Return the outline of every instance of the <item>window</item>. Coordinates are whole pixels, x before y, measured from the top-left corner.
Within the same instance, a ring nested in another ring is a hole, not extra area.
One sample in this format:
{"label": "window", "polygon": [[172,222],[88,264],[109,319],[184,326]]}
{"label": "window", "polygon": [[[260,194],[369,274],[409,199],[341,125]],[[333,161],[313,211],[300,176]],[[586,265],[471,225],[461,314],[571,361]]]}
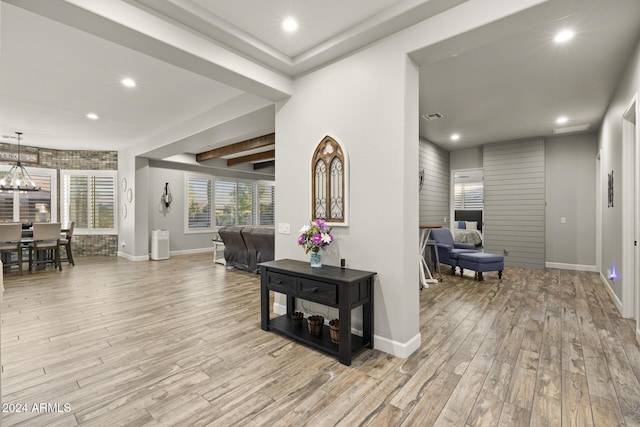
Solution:
{"label": "window", "polygon": [[459,210],[483,210],[483,183],[461,183],[459,184],[455,184],[454,189],[454,209]]}
{"label": "window", "polygon": [[271,183],[215,180],[215,218],[216,226],[236,225],[241,226],[259,225],[264,226],[274,226],[275,186]]}
{"label": "window", "polygon": [[347,225],[346,216],[346,165],[344,151],[338,142],[327,135],[319,144],[314,153],[311,166],[312,180],[312,220],[322,219],[335,225]]}
{"label": "window", "polygon": [[186,200],[187,216],[186,232],[192,231],[211,231],[212,227],[211,206],[212,197],[211,186],[211,179],[207,177],[193,176],[187,176],[186,183],[187,188],[186,191],[187,202]]}
{"label": "window", "polygon": [[62,205],[61,212],[64,223],[75,221],[75,228],[74,233],[81,234],[117,234],[116,219],[116,171],[84,170],[61,170],[62,195],[61,200]]}
{"label": "window", "polygon": [[[29,192],[0,191],[0,222],[57,222],[57,171],[52,169],[37,168],[27,167],[28,172],[37,185],[41,187],[41,191]],[[0,165],[0,177],[7,173],[11,167],[10,165]]]}
{"label": "window", "polygon": [[[271,182],[263,181],[250,181],[219,179],[212,177],[204,176],[186,175],[187,188],[186,203],[189,207],[186,217],[185,232],[212,232],[216,227],[231,226],[274,226],[275,185]],[[213,213],[208,207],[214,205]]]}
{"label": "window", "polygon": [[259,184],[257,185],[258,191],[258,218],[257,225],[266,226],[275,226],[275,186],[272,184]]}

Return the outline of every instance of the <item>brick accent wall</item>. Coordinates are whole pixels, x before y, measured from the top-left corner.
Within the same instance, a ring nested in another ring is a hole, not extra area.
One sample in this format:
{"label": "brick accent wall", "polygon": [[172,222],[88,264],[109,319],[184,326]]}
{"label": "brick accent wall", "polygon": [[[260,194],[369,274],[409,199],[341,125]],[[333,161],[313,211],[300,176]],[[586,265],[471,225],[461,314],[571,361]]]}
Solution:
{"label": "brick accent wall", "polygon": [[[81,170],[117,170],[117,151],[66,150],[59,150],[26,146],[21,144],[21,152],[39,153],[40,161],[38,165],[27,163],[23,164],[28,170],[30,166],[57,170],[58,192],[58,206],[57,217],[60,218],[60,169]],[[95,255],[116,256],[118,248],[118,235],[74,235],[72,241],[72,248],[74,257]],[[17,145],[0,143],[0,150],[17,152]],[[4,164],[12,164],[12,162],[0,162]]]}

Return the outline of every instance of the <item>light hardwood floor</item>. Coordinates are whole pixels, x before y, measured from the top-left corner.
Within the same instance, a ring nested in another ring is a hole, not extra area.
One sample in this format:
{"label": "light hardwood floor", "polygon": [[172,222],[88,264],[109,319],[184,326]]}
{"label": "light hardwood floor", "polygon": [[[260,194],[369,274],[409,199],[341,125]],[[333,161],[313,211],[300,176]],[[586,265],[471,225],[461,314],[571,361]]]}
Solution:
{"label": "light hardwood floor", "polygon": [[[161,262],[131,262],[116,258],[79,258],[74,266],[19,276],[12,272],[5,276],[6,293],[2,309],[2,394],[4,405],[27,404],[27,413],[3,413],[2,425],[55,426],[91,425],[100,426],[130,425],[357,426],[457,426],[496,425],[601,426],[640,426],[640,348],[635,340],[632,322],[621,318],[596,274],[552,270],[540,271],[508,268],[501,283],[494,274],[486,274],[485,282],[445,275],[445,281],[420,293],[422,347],[407,359],[395,358],[375,350],[364,350],[348,368],[332,358],[260,328],[259,276],[212,265],[210,253],[175,257]],[[33,404],[51,404],[41,412],[33,411]]]}

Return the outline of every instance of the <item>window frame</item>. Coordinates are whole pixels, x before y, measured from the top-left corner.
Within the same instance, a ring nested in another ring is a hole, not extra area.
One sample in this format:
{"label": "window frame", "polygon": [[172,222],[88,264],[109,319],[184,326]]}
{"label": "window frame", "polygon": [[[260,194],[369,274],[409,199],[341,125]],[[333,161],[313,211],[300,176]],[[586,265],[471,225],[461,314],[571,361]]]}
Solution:
{"label": "window frame", "polygon": [[[29,174],[40,175],[49,175],[51,179],[51,202],[50,222],[58,222],[58,169],[42,168],[29,166],[25,166]],[[20,217],[20,191],[13,191],[13,222],[21,222]],[[13,165],[11,164],[0,164],[0,171],[4,172],[8,172]]]}
{"label": "window frame", "polygon": [[217,228],[215,225],[215,218],[213,214],[214,209],[209,208],[209,215],[210,227],[189,228],[189,180],[194,179],[207,180],[209,183],[211,191],[210,192],[209,206],[211,207],[215,200],[215,192],[214,177],[206,174],[189,173],[185,173],[184,178],[184,234],[199,234],[216,232]]}
{"label": "window frame", "polygon": [[[256,180],[236,178],[193,173],[185,173],[184,178],[184,234],[216,233],[220,228],[227,226],[275,228],[275,181],[265,180]],[[209,181],[211,188],[211,198],[209,202],[212,207],[209,212],[210,215],[211,227],[194,229],[189,227],[189,179],[200,179]],[[225,225],[217,225],[216,210],[216,182],[232,183],[235,184],[235,216],[233,224]],[[251,224],[247,225],[239,225],[238,198],[237,199],[238,184],[247,184],[251,186],[252,190]],[[271,187],[274,195],[273,202],[273,224],[260,224],[260,209],[259,190],[261,186]]]}
{"label": "window frame", "polygon": [[[74,229],[74,234],[81,235],[118,235],[119,231],[119,200],[118,191],[119,187],[118,182],[118,170],[64,170],[60,169],[60,186],[64,187],[65,176],[85,176],[89,179],[92,177],[109,177],[113,178],[113,205],[114,225],[113,229],[109,228],[84,228],[76,225]],[[61,218],[65,219],[68,218],[68,207],[64,191],[61,191],[60,198],[60,208]],[[91,204],[87,203],[87,210]],[[89,192],[86,197],[89,198]]]}

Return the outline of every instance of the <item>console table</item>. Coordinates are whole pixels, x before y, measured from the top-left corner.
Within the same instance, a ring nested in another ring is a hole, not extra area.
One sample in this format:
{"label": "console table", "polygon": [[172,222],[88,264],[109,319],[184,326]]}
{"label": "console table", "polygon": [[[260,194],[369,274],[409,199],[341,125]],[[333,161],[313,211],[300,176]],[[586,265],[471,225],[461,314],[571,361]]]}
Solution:
{"label": "console table", "polygon": [[[285,259],[259,263],[261,278],[261,328],[266,331],[272,330],[337,357],[340,362],[350,366],[352,356],[365,347],[373,348],[374,301],[373,286],[375,273],[331,266],[312,268],[309,262]],[[328,326],[324,326],[321,335],[315,336],[308,333],[305,319],[301,328],[295,328],[290,316],[295,310],[295,298],[302,299],[339,309],[340,341],[337,345],[331,341]],[[287,295],[287,314],[270,319],[269,290]],[[363,306],[363,337],[351,334],[351,310],[359,306]]]}

